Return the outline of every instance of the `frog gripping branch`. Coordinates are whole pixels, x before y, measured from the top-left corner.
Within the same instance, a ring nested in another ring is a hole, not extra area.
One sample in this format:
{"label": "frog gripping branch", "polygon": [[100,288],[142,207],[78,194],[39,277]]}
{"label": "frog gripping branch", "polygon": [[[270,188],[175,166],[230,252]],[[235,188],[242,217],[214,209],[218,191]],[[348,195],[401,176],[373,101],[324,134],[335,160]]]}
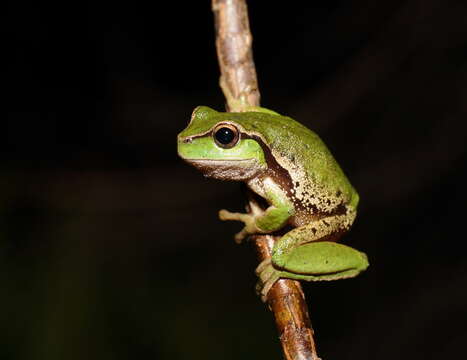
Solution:
{"label": "frog gripping branch", "polygon": [[216,46],[221,75],[220,86],[226,98],[227,114],[203,106],[195,109],[188,127],[178,135],[178,153],[182,158],[208,176],[219,179],[246,182],[248,190],[247,213],[233,213],[223,209],[219,213],[220,220],[236,220],[244,223],[244,228],[234,237],[237,244],[250,237],[261,264],[255,269],[258,276],[257,292],[273,312],[285,360],[319,360],[305,298],[299,280],[315,281],[340,279],[355,276],[369,266],[365,254],[335,242],[351,225],[355,218],[358,196],[334,159],[318,136],[294,120],[260,106],[260,96],[252,51],[252,37],[250,32],[246,0],[211,0],[215,22]]}
{"label": "frog gripping branch", "polygon": [[[240,242],[250,235],[274,233],[288,225],[295,227],[276,242],[272,251],[272,257],[261,262],[256,270],[259,280],[257,289],[264,302],[273,284],[280,278],[314,281],[333,280],[354,277],[369,266],[366,255],[352,248],[335,242],[343,234],[349,230],[355,218],[358,201],[358,195],[325,145],[316,134],[296,121],[267,109],[253,107],[242,113],[224,113],[202,106],[194,110],[189,126],[178,135],[178,154],[186,161],[197,168],[207,176],[219,179],[245,182],[249,190],[249,213],[232,213],[224,209],[219,212],[221,220],[238,220],[245,224],[244,229],[235,236],[236,241]],[[263,210],[256,200],[257,196],[263,198],[270,206]]]}

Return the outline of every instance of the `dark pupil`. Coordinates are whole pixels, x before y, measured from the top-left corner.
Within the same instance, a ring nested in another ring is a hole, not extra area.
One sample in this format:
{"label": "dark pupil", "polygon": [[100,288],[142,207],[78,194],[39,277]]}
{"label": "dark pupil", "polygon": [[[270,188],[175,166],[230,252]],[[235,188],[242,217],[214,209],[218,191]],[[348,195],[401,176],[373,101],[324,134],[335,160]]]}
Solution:
{"label": "dark pupil", "polygon": [[216,140],[220,143],[226,145],[230,143],[234,140],[235,136],[234,131],[229,128],[225,127],[223,127],[216,131],[215,136]]}

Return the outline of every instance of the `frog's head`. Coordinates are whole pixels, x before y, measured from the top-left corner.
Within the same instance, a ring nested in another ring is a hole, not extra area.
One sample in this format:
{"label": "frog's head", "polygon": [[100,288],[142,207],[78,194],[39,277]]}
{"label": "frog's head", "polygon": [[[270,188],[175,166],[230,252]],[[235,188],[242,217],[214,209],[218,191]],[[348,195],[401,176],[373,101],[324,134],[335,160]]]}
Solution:
{"label": "frog's head", "polygon": [[194,110],[188,127],[178,135],[178,153],[180,157],[203,172],[206,176],[226,180],[245,180],[255,177],[267,167],[263,151],[260,144],[256,140],[249,136],[240,122],[246,113],[222,113],[201,105]]}

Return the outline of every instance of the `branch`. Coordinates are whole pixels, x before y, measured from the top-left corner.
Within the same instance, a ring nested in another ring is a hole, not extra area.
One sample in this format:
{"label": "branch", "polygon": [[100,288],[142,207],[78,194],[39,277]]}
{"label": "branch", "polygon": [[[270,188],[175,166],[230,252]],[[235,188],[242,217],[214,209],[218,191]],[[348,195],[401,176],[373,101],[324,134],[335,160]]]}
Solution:
{"label": "branch", "polygon": [[[220,80],[220,85],[228,101],[232,99],[238,100],[252,106],[259,106],[260,102],[260,96],[258,88],[256,72],[252,52],[252,36],[249,28],[248,15],[246,4],[244,0],[212,0],[212,6],[215,17],[216,35],[216,46],[221,75]],[[227,103],[228,111],[242,111],[241,107],[234,103]]]}
{"label": "branch", "polygon": [[[227,105],[228,111],[242,111],[241,103],[253,106],[259,106],[260,99],[255,68],[252,53],[252,38],[249,27],[247,6],[245,0],[212,0],[212,8],[215,16],[217,53],[221,72],[220,85],[228,101]],[[274,315],[283,350],[286,360],[319,360],[317,353],[305,298],[299,282],[287,279],[279,279],[269,291],[267,302]],[[275,241],[272,235],[259,235],[252,238],[260,261],[271,256],[271,251]]]}

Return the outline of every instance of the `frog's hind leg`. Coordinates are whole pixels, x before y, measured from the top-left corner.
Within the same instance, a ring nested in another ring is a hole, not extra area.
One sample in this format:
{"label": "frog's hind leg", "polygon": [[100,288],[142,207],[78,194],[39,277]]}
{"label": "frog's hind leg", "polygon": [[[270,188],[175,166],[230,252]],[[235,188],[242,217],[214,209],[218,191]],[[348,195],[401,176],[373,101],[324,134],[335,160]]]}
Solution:
{"label": "frog's hind leg", "polygon": [[328,239],[339,232],[348,230],[350,227],[355,217],[355,211],[349,211],[345,214],[333,215],[312,222],[306,225],[294,229],[283,236],[275,245],[272,252],[272,264],[277,270],[282,270],[296,274],[300,274],[311,276],[310,281],[318,277],[322,280],[333,279],[340,274],[344,277],[350,277],[348,271],[355,269],[360,269],[360,271],[368,266],[366,255],[350,247],[337,243],[323,240]]}
{"label": "frog's hind leg", "polygon": [[368,267],[368,261],[365,254],[355,249],[338,243],[324,241],[322,242],[314,242],[302,245],[292,250],[282,268],[278,269],[274,267],[271,259],[264,260],[257,268],[256,271],[259,279],[256,289],[261,298],[265,301],[269,291],[276,281],[281,278],[310,281],[329,281],[354,277],[364,270]]}
{"label": "frog's hind leg", "polygon": [[355,217],[355,213],[329,216],[293,230],[286,234],[275,244],[271,260],[266,260],[259,265],[256,271],[259,278],[258,288],[264,300],[270,288],[280,278],[285,278],[312,281],[321,281],[341,279],[355,276],[368,267],[368,261],[366,255],[350,247],[338,243],[321,240],[328,239],[334,235],[349,228]]}
{"label": "frog's hind leg", "polygon": [[345,245],[333,242],[322,241],[324,242],[315,242],[306,244],[292,250],[289,255],[281,270],[287,273],[291,273],[291,277],[296,275],[301,279],[311,281],[321,281],[341,279],[355,276],[368,267],[368,262],[367,257],[364,253]]}
{"label": "frog's hind leg", "polygon": [[349,229],[354,220],[356,215],[355,211],[348,211],[346,213],[333,215],[313,221],[303,226],[298,227],[290,231],[280,238],[275,245],[272,254],[272,262],[275,267],[284,268],[285,265],[289,256],[298,248],[302,249],[304,244],[325,240],[336,235],[341,232]]}

